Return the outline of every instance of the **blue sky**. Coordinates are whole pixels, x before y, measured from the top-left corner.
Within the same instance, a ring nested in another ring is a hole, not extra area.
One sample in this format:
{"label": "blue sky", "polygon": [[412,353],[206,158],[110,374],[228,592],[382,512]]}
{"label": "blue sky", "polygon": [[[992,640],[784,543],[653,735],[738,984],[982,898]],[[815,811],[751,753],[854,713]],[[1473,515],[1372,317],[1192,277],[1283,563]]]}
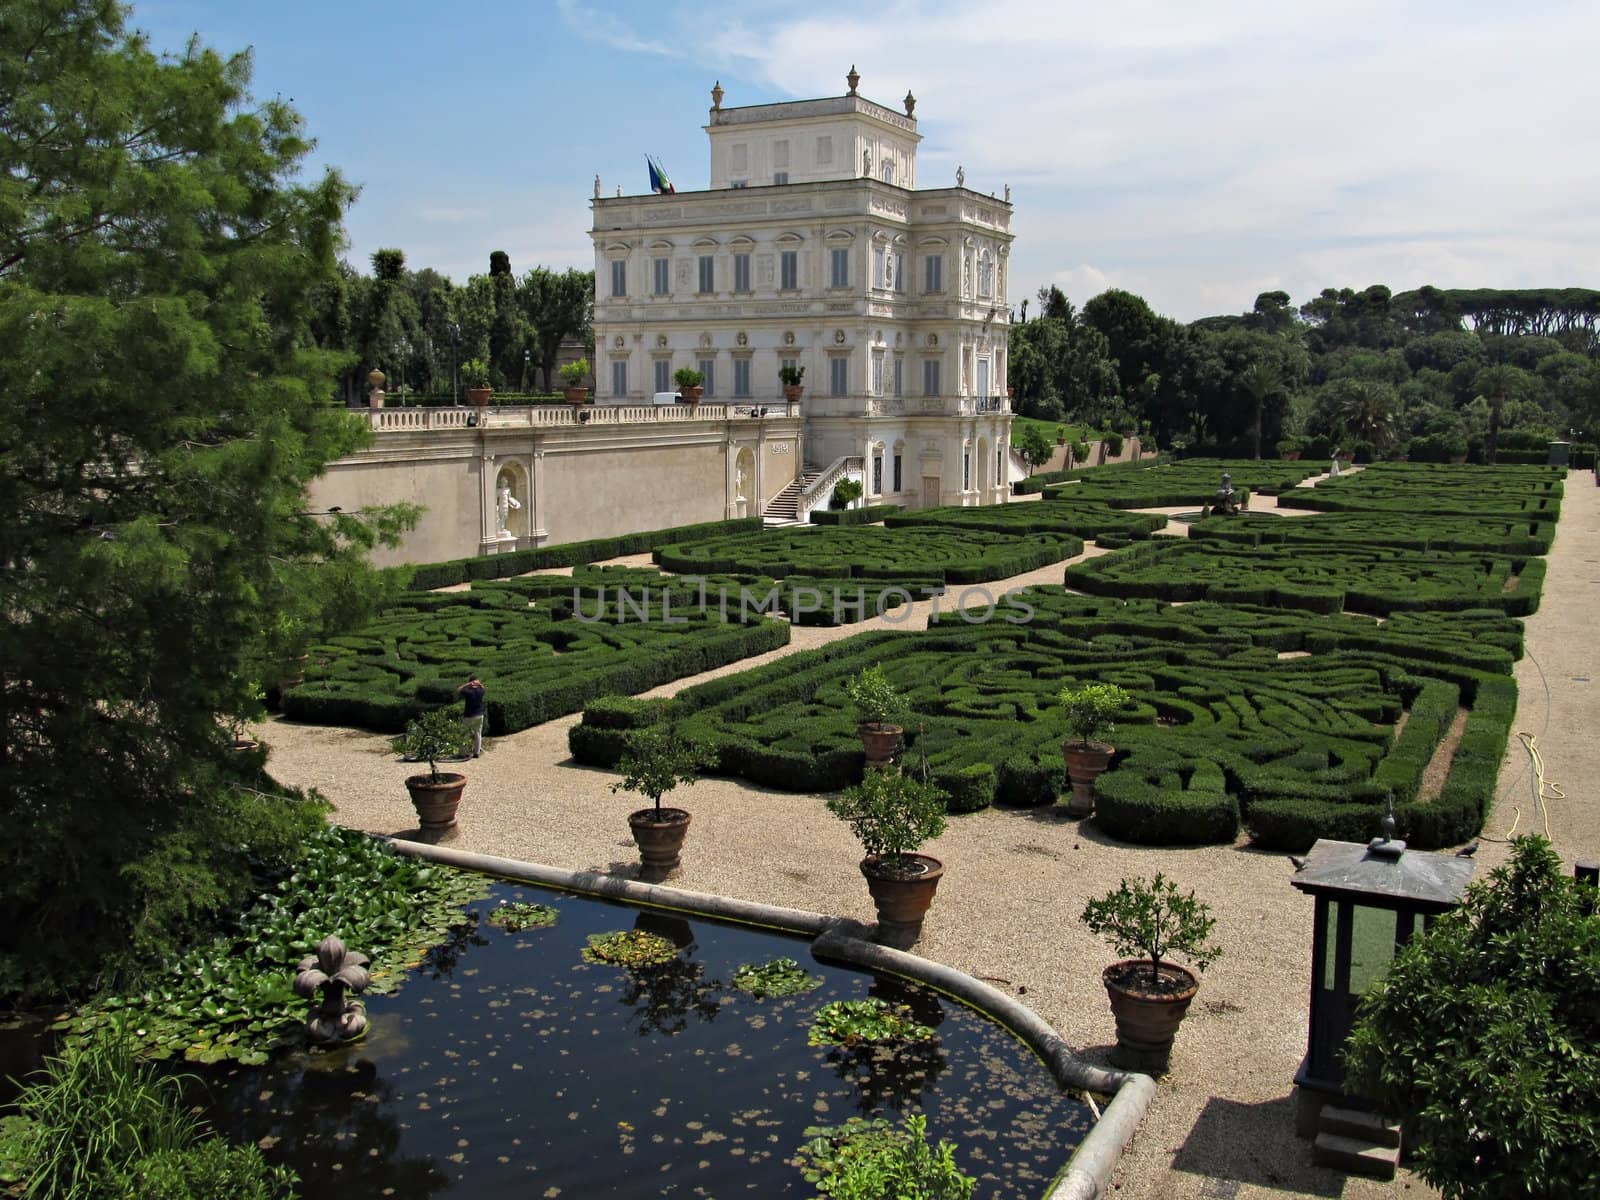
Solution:
{"label": "blue sky", "polygon": [[918,96],[920,185],[945,187],[963,164],[969,187],[998,194],[1009,183],[1017,211],[1010,283],[1013,303],[1054,282],[1078,304],[1107,287],[1127,287],[1178,319],[1246,310],[1260,291],[1283,288],[1300,304],[1325,286],[1600,286],[1600,228],[1591,211],[1600,183],[1595,127],[1600,78],[1590,61],[1600,35],[1600,4],[1354,1],[1310,6],[1271,0],[1125,0],[1119,4],[998,0],[620,3],[591,0],[475,0],[449,7],[437,0],[279,0],[273,4],[188,0],[134,0],[132,21],[159,48],[179,50],[193,31],[221,52],[254,47],[256,95],[291,97],[319,144],[316,161],[336,166],[364,191],[347,218],[353,263],[388,245],[457,279],[486,270],[490,250],[506,249],[515,268],[591,266],[588,202],[598,173],[607,195],[647,190],[644,153],[656,153],[681,191],[705,186],[709,165],[704,125],[712,82],[722,81],[728,106],[842,93],[853,62],[865,96],[896,107],[908,88]]}

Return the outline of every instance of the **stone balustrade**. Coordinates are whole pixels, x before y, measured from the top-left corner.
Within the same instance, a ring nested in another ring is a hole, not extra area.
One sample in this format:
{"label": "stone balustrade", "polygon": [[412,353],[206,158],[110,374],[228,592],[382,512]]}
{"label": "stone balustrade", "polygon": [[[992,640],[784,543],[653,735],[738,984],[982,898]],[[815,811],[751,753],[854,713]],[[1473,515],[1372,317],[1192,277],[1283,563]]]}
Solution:
{"label": "stone balustrade", "polygon": [[746,421],[761,416],[799,418],[801,405],[782,402],[752,402],[736,405],[713,403],[658,405],[622,405],[600,404],[468,408],[452,407],[370,409],[368,413],[371,428],[379,432],[437,430],[457,430],[476,426],[490,429],[559,427],[564,426],[680,423],[690,421]]}

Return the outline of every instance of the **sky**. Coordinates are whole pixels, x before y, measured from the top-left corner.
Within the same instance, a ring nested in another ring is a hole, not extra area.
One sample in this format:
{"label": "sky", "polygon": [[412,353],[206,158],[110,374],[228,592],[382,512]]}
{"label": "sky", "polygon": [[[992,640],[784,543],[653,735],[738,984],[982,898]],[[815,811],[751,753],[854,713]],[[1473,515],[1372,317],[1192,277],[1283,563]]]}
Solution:
{"label": "sky", "polygon": [[503,248],[519,273],[535,265],[593,268],[589,206],[596,173],[607,196],[648,191],[645,154],[656,154],[681,192],[707,186],[709,89],[720,80],[728,107],[841,94],[854,64],[863,96],[897,109],[909,88],[917,97],[919,185],[949,187],[962,165],[969,189],[1013,196],[1012,304],[1054,283],[1077,305],[1109,287],[1127,288],[1178,320],[1248,310],[1259,292],[1283,289],[1299,305],[1327,287],[1600,287],[1598,126],[1600,5],[1590,0],[1484,4],[1474,0],[1270,0],[1123,0],[1120,4],[1013,0],[786,0],[466,0],[451,6],[435,0],[133,0],[131,21],[158,49],[180,51],[192,33],[220,52],[253,49],[255,96],[292,98],[318,145],[310,168],[335,167],[362,191],[347,218],[350,261],[365,271],[376,248],[400,247],[410,268],[433,267],[461,283]]}

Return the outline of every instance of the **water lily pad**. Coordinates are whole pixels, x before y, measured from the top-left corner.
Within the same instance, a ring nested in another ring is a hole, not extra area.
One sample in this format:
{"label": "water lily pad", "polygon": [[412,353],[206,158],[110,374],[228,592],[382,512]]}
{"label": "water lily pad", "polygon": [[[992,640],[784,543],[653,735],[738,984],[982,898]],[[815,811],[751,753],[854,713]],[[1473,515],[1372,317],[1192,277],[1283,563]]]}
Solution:
{"label": "water lily pad", "polygon": [[583,961],[631,967],[659,966],[668,962],[677,956],[677,946],[668,938],[641,930],[627,930],[588,936],[588,946],[582,951]]}

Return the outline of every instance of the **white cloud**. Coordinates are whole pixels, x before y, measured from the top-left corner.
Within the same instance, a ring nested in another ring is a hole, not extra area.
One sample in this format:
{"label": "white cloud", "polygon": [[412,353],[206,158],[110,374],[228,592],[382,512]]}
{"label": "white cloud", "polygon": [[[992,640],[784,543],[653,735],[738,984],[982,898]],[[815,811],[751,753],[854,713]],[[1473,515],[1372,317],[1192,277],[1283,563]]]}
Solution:
{"label": "white cloud", "polygon": [[1392,6],[1372,2],[1311,6],[1240,0],[1204,4],[1165,0],[1045,6],[1021,0],[955,0],[934,4],[728,4],[695,10],[693,28],[717,29],[707,48],[736,104],[739,78],[799,96],[839,94],[853,52],[866,96],[893,104],[910,88],[918,97],[920,185],[943,184],[959,162],[978,191],[1013,186],[1018,236],[1010,271],[1014,303],[1044,282],[1072,281],[1077,304],[1101,278],[1145,295],[1157,309],[1182,318],[1248,309],[1258,291],[1282,286],[1302,302],[1325,286],[1552,286],[1581,284],[1600,270],[1600,237],[1578,209],[1600,181],[1590,128],[1600,81],[1586,59],[1600,29],[1600,8],[1573,3]]}
{"label": "white cloud", "polygon": [[650,39],[638,33],[614,13],[603,11],[575,0],[557,0],[557,9],[564,24],[580,37],[615,50],[674,57],[681,53],[668,44]]}

